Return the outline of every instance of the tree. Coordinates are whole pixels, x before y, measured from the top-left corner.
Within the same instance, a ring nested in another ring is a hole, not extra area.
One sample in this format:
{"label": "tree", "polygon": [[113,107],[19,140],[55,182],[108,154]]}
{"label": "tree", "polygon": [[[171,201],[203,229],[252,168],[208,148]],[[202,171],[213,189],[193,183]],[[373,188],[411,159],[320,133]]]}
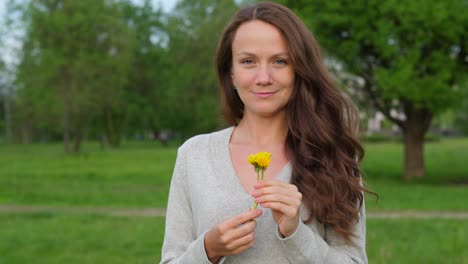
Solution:
{"label": "tree", "polygon": [[[130,56],[132,33],[122,19],[119,1],[91,0],[70,1],[60,0],[36,0],[29,3],[26,13],[28,26],[23,51],[23,56],[18,75],[18,83],[22,90],[23,97],[19,97],[20,104],[40,105],[47,101],[51,107],[44,107],[39,111],[45,116],[53,116],[59,112],[61,116],[65,151],[70,153],[70,138],[74,136],[74,151],[78,153],[85,130],[95,116],[100,117],[105,125],[104,133],[113,137],[120,132],[115,132],[119,127],[122,119],[122,88],[127,79],[128,63]],[[34,107],[31,111],[38,110]],[[38,116],[34,113],[29,114]]]}
{"label": "tree", "polygon": [[7,60],[6,56],[13,56],[13,49],[8,42],[10,42],[17,37],[12,33],[17,25],[14,19],[15,15],[17,15],[15,3],[11,0],[5,3],[5,15],[0,20],[0,53],[5,56],[0,56],[0,96],[2,100],[5,132],[5,143],[11,143],[13,131],[12,124],[12,104],[11,100],[13,96],[12,86],[13,78],[12,62]]}
{"label": "tree", "polygon": [[169,17],[167,25],[167,31],[169,38],[165,60],[168,66],[163,73],[164,79],[166,84],[164,96],[169,107],[164,114],[165,125],[173,130],[180,131],[184,137],[194,134],[203,133],[216,129],[220,124],[218,97],[219,86],[216,76],[214,63],[216,46],[224,26],[237,8],[235,1],[211,1],[207,0],[197,1],[179,1],[174,11]]}
{"label": "tree", "polygon": [[164,60],[166,51],[164,46],[167,36],[165,29],[162,23],[164,16],[161,9],[153,7],[150,0],[146,0],[140,5],[126,4],[124,13],[125,19],[135,33],[135,44],[132,51],[132,57],[129,73],[129,80],[125,88],[125,95],[127,102],[127,132],[132,133],[144,134],[148,132],[152,132],[156,138],[164,127],[164,114],[168,108],[164,95],[166,88],[163,78],[163,72],[167,66]]}
{"label": "tree", "polygon": [[[468,136],[468,89],[464,89],[464,94],[462,97],[462,102],[460,106],[455,113],[455,126],[464,136]],[[468,82],[464,85],[468,86]]]}
{"label": "tree", "polygon": [[[428,130],[434,116],[459,102],[463,84],[468,72],[468,37],[466,33],[468,26],[468,17],[466,13],[468,2],[460,0],[430,1],[426,0],[404,1],[391,0],[387,1],[367,0],[352,1],[346,0],[329,1],[321,0],[304,1],[298,0],[287,0],[282,2],[294,9],[303,17],[327,52],[327,55],[340,61],[348,72],[361,77],[365,80],[364,91],[375,107],[394,123],[400,127],[403,133],[405,146],[404,179],[424,176],[424,136]],[[402,113],[406,118],[400,118],[392,113],[396,111]]]}

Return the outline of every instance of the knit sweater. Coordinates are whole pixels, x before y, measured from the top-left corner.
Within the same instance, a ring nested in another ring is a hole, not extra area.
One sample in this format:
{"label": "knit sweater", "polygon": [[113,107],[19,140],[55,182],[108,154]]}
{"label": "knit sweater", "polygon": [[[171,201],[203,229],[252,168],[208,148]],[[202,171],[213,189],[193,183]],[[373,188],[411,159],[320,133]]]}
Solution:
{"label": "knit sweater", "polygon": [[[187,141],[179,148],[170,188],[166,218],[165,234],[162,252],[162,259],[160,263],[189,263],[198,264],[209,263],[204,246],[204,236],[211,228],[225,220],[248,210],[252,205],[253,199],[245,190],[241,184],[232,163],[229,150],[229,141],[234,128],[233,127],[209,134],[196,136]],[[354,226],[353,231],[356,236],[352,238],[352,243],[347,244],[342,236],[338,235],[333,229],[314,220],[308,224],[303,222],[308,216],[308,210],[302,205],[300,209],[300,216],[302,220],[294,234],[284,239],[279,234],[277,225],[273,220],[271,210],[258,206],[264,213],[256,219],[255,242],[254,246],[241,254],[221,258],[219,263],[232,264],[275,264],[292,263],[296,264],[325,263],[343,264],[348,263],[367,263],[367,258],[365,250],[365,213],[363,204],[358,220]],[[292,169],[289,163],[274,178],[289,183]]]}

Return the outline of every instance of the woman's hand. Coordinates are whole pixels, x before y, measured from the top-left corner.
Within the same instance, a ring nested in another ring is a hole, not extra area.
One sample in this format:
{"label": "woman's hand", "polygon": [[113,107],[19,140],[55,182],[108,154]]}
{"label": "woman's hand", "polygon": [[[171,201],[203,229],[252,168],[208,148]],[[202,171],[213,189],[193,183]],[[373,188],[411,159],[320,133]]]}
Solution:
{"label": "woman's hand", "polygon": [[262,213],[262,211],[258,209],[256,210],[250,210],[228,219],[214,227],[206,233],[204,238],[205,248],[208,258],[213,263],[217,263],[222,256],[234,255],[242,253],[253,246],[254,242],[254,232],[256,225],[255,218],[259,217]]}
{"label": "woman's hand", "polygon": [[255,189],[252,194],[255,199],[262,207],[271,209],[274,220],[278,225],[280,233],[284,237],[289,237],[295,232],[298,227],[300,219],[299,218],[299,211],[301,203],[302,195],[298,190],[296,186],[294,185],[276,180],[266,180],[257,183],[254,187]]}

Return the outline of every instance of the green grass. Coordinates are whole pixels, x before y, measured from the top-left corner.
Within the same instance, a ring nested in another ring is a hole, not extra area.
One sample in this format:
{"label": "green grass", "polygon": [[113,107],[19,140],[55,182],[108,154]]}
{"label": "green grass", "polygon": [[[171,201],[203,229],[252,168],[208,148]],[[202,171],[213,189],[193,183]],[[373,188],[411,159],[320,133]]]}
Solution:
{"label": "green grass", "polygon": [[[468,154],[468,139],[444,139],[439,142],[429,143],[425,145],[425,157],[426,173],[425,178],[407,183],[402,183],[403,165],[403,145],[399,143],[365,144],[366,155],[362,165],[363,174],[368,188],[379,194],[379,199],[376,203],[374,196],[367,196],[367,206],[369,210],[395,210],[408,209],[431,210],[468,210],[468,206],[465,202],[468,198],[468,169],[466,165]],[[467,184],[463,185],[453,183],[464,180]]]}
{"label": "green grass", "polygon": [[444,185],[440,186],[429,184],[414,183],[410,184],[403,184],[398,182],[381,180],[369,180],[369,184],[370,189],[378,193],[379,197],[377,201],[373,195],[366,195],[366,208],[369,210],[405,210],[409,209],[426,210],[435,210],[442,211],[446,210],[459,211],[464,211],[468,210],[468,206],[466,202],[468,199],[468,186],[448,186]]}
{"label": "green grass", "polygon": [[[24,146],[0,146],[0,204],[30,204],[123,207],[165,207],[176,153],[176,147],[162,148],[157,144],[150,142],[126,142],[121,149],[101,150],[97,144],[91,143],[85,144],[83,154],[64,156],[62,144],[43,145],[39,144]],[[376,204],[374,197],[368,195],[367,206],[370,210],[418,209],[427,210],[468,210],[468,206],[464,203],[468,198],[468,185],[459,185],[451,184],[454,180],[468,179],[468,170],[465,165],[468,154],[468,139],[445,139],[438,143],[426,144],[426,168],[427,176],[422,180],[402,184],[401,177],[403,169],[402,160],[403,145],[398,143],[366,144],[366,156],[362,164],[362,168],[367,187],[379,194],[379,200]]]}
{"label": "green grass", "polygon": [[423,220],[385,220],[369,219],[367,222],[367,252],[370,263],[388,264],[392,263],[413,263],[436,264],[442,263],[451,264],[468,264],[468,226],[466,220],[435,220],[431,219]]}
{"label": "green grass", "polygon": [[45,263],[49,264],[76,263],[111,263],[115,264],[124,263],[157,263],[160,259],[161,250],[164,231],[164,218],[144,218],[110,217],[92,215],[72,216],[60,214],[53,214],[43,213],[45,214],[0,215],[0,263]]}
{"label": "green grass", "polygon": [[[85,143],[82,154],[65,156],[61,144],[37,144],[25,146],[0,146],[0,204],[25,204],[121,207],[165,207],[177,147],[164,148],[153,142],[126,142],[120,149],[102,150],[97,143]],[[113,217],[96,215],[55,213],[16,214],[2,213],[0,217],[0,263],[155,263],[160,257],[164,226],[164,218],[124,217]],[[452,182],[468,179],[468,170],[465,165],[468,154],[468,139],[453,139],[427,144],[426,149],[426,169],[427,175],[424,179],[407,183],[401,182],[403,145],[396,143],[366,144],[366,157],[362,165],[363,173],[367,186],[379,194],[379,202],[375,202],[372,196],[367,197],[367,210],[399,210],[406,209],[429,210],[468,210],[465,202],[468,198],[468,185],[457,185]],[[370,263],[468,263],[468,226],[465,220],[391,220],[368,219],[368,252]]]}
{"label": "green grass", "polygon": [[0,148],[0,203],[70,205],[120,206],[135,207],[165,207],[173,165],[176,154],[176,148],[162,148],[151,143],[134,143],[126,145],[120,149],[108,150],[101,150],[97,144],[88,144],[84,146],[85,151],[81,154],[68,156],[63,153],[62,144],[49,145],[11,146]]}
{"label": "green grass", "polygon": [[[100,263],[157,263],[161,255],[162,238],[164,231],[163,218],[147,218],[109,217],[94,215],[37,214],[7,215],[0,215],[0,263],[71,263],[89,264]],[[468,227],[465,220],[391,220],[367,219],[367,250],[369,263],[423,263],[428,264],[447,263],[459,264],[468,263]]]}
{"label": "green grass", "polygon": [[[453,181],[463,179],[468,183],[468,170],[466,165],[468,154],[468,138],[462,138],[460,139],[443,139],[439,142],[427,143],[425,146],[425,159],[426,175],[419,183],[429,184],[446,185]],[[402,178],[403,168],[403,157],[404,145],[400,143],[369,143],[364,146],[366,153],[365,157],[362,163],[362,168],[365,177],[371,180],[383,180],[400,182]]]}

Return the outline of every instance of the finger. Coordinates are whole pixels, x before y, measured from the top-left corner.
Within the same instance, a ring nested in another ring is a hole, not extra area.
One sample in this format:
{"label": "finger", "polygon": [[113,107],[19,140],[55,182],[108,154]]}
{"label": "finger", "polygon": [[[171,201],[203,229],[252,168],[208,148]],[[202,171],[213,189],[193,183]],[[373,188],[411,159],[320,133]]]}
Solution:
{"label": "finger", "polygon": [[245,223],[258,217],[262,214],[262,211],[260,209],[252,210],[249,209],[249,210],[236,216],[232,218],[227,220],[225,223],[226,227],[229,228],[229,229],[238,227],[240,225]]}
{"label": "finger", "polygon": [[228,245],[231,245],[237,240],[249,235],[249,234],[253,234],[254,231],[256,226],[256,222],[255,220],[251,220],[235,228],[232,228],[228,230],[222,235],[221,235],[219,239],[221,244],[225,245],[225,246],[230,248],[231,250],[234,248]]}
{"label": "finger", "polygon": [[284,186],[267,186],[269,187],[265,187],[257,189],[252,192],[252,196],[255,198],[260,197],[266,195],[274,194],[278,194],[291,197],[292,198],[296,199],[300,199],[302,198],[302,194],[296,190],[291,189]]}
{"label": "finger", "polygon": [[249,243],[240,247],[239,247],[236,249],[230,252],[231,255],[236,255],[242,253],[250,248],[254,245],[254,240]]}
{"label": "finger", "polygon": [[254,238],[254,232],[251,232],[233,241],[226,246],[226,249],[229,251],[233,251],[237,249],[245,246],[253,242]]}
{"label": "finger", "polygon": [[254,186],[254,188],[261,188],[271,186],[282,186],[288,188],[294,187],[296,186],[289,183],[273,179],[268,180],[258,181]]}
{"label": "finger", "polygon": [[280,188],[291,191],[292,192],[298,192],[298,188],[295,185],[279,181],[275,180],[269,180],[267,181],[261,181],[254,185],[254,190],[262,189],[270,187],[275,187]]}
{"label": "finger", "polygon": [[297,216],[299,211],[298,208],[290,206],[288,206],[282,203],[276,202],[266,202],[260,204],[262,207],[271,209],[277,211],[281,212],[284,215],[290,218],[295,217]]}
{"label": "finger", "polygon": [[276,193],[272,194],[262,195],[255,198],[255,201],[258,203],[273,202],[277,202],[282,203],[288,206],[299,207],[301,203],[301,201],[298,197],[285,195]]}
{"label": "finger", "polygon": [[242,224],[236,228],[231,230],[231,231],[228,235],[229,239],[232,240],[236,240],[248,235],[249,234],[254,232],[256,226],[256,222],[255,220],[251,220],[247,222],[243,224]]}

